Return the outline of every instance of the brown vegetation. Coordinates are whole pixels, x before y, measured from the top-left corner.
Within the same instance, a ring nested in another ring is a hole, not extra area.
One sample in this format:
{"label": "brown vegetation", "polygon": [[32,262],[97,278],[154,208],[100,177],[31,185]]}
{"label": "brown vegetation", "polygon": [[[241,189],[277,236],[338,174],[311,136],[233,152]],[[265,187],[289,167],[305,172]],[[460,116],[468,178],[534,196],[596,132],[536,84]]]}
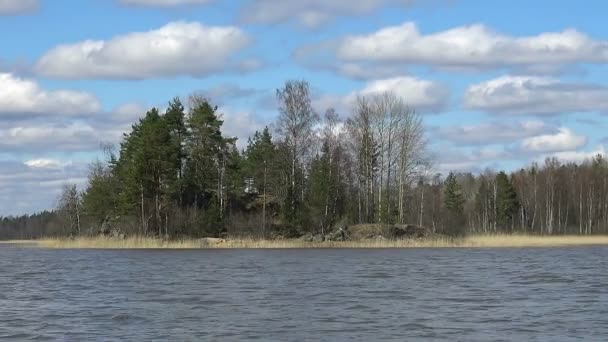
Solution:
{"label": "brown vegetation", "polygon": [[[608,236],[603,235],[593,236],[568,236],[496,235],[476,235],[463,238],[453,238],[438,236],[421,239],[406,239],[398,240],[376,239],[349,241],[339,241],[311,242],[293,239],[277,240],[241,239],[219,241],[218,243],[209,243],[202,239],[189,239],[169,241],[151,238],[134,237],[123,239],[125,240],[99,237],[68,239],[62,238],[46,239],[27,241],[43,248],[70,249],[188,249],[211,248],[241,248],[264,249],[299,248],[507,248],[577,246],[608,245]],[[25,243],[26,241],[19,241],[19,243]]]}

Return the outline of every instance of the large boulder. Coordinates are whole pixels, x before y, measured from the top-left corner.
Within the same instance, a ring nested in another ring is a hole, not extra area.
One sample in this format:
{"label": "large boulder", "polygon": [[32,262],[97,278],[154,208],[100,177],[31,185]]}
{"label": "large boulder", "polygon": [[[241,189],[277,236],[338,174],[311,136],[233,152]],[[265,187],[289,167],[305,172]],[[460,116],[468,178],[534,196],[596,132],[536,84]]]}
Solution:
{"label": "large boulder", "polygon": [[100,235],[108,237],[118,237],[121,233],[120,229],[118,226],[117,222],[120,220],[120,216],[118,216],[112,217],[111,215],[107,215],[103,221],[100,227],[99,232]]}
{"label": "large boulder", "polygon": [[345,241],[350,239],[350,235],[347,227],[345,225],[344,229],[342,226],[335,231],[327,235],[325,238],[328,241]]}
{"label": "large boulder", "polygon": [[226,241],[225,239],[217,238],[213,238],[205,237],[207,238],[203,238],[199,239],[199,242],[202,247],[207,247],[221,245],[226,243]]}
{"label": "large boulder", "polygon": [[313,236],[311,241],[314,242],[324,242],[325,240],[325,236],[321,234],[318,234]]}
{"label": "large boulder", "polygon": [[314,237],[312,233],[307,233],[297,239],[301,241],[312,242]]}
{"label": "large boulder", "polygon": [[394,225],[389,228],[388,233],[388,238],[395,239],[401,239],[408,238],[406,239],[417,238],[424,238],[433,235],[431,231],[425,228],[414,225],[406,224],[408,225]]}

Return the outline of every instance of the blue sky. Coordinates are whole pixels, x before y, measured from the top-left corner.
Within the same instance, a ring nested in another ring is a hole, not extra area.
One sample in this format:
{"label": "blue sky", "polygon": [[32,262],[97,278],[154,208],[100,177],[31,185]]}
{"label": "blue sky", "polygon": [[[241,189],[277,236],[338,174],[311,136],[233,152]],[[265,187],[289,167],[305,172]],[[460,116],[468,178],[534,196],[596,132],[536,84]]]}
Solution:
{"label": "blue sky", "polygon": [[355,95],[391,90],[423,114],[431,150],[435,156],[436,172],[461,171],[481,172],[487,167],[510,170],[553,156],[577,162],[605,150],[608,106],[608,35],[603,18],[608,8],[606,1],[590,0],[581,4],[573,1],[389,0],[283,0],[0,0],[0,34],[3,43],[0,52],[0,215],[18,214],[52,208],[61,186],[66,183],[86,184],[87,165],[99,155],[100,142],[118,143],[122,133],[150,106],[164,107],[169,99],[199,92],[209,95],[224,112],[226,132],[243,140],[256,129],[272,122],[276,115],[273,93],[288,79],[307,79],[313,87],[315,108],[321,112],[332,106],[344,117],[348,118]]}

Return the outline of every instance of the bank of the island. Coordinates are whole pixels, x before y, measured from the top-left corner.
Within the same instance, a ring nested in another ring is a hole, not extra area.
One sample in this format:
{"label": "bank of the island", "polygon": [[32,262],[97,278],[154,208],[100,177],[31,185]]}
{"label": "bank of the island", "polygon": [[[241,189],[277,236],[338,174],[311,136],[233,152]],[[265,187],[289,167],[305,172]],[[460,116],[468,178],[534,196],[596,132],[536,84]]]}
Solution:
{"label": "bank of the island", "polygon": [[367,224],[339,228],[326,234],[306,234],[296,238],[287,238],[279,236],[269,239],[245,237],[164,239],[155,237],[127,236],[118,233],[93,236],[46,238],[31,240],[7,241],[3,242],[43,248],[60,249],[172,249],[251,248],[255,249],[308,248],[510,248],[608,245],[608,235],[537,235],[515,234],[483,234],[452,237],[433,233],[427,229],[411,225],[391,225]]}

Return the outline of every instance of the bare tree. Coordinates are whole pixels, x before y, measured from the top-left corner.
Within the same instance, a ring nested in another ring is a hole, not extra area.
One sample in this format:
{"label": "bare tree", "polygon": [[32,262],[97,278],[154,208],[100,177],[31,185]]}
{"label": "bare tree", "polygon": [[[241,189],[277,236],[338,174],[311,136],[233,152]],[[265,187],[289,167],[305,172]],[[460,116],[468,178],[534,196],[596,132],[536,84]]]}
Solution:
{"label": "bare tree", "polygon": [[69,227],[70,232],[76,231],[79,236],[81,233],[81,217],[82,205],[81,194],[79,193],[75,184],[69,185],[64,185],[61,193],[58,199],[57,209],[63,216]]}
{"label": "bare tree", "polygon": [[[308,82],[303,81],[287,81],[283,88],[277,90],[277,98],[279,102],[279,116],[277,124],[277,132],[286,145],[291,166],[290,178],[291,196],[290,203],[292,212],[296,212],[296,174],[298,167],[302,167],[302,183],[304,180],[304,169],[303,165],[314,137],[314,128],[318,120],[318,116],[312,108],[310,96],[310,88]],[[304,192],[303,186],[300,190],[303,198]]]}

